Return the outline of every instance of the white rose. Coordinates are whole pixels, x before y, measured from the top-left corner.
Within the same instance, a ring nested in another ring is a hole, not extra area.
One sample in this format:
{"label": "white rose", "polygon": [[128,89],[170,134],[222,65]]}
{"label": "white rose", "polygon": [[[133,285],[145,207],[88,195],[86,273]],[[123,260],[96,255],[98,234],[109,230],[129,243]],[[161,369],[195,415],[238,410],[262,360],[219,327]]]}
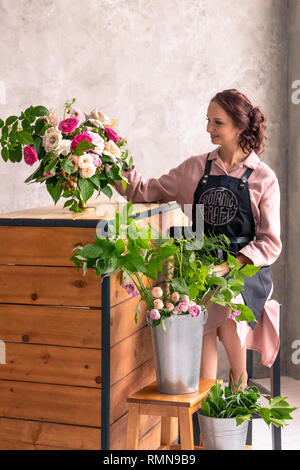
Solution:
{"label": "white rose", "polygon": [[108,126],[110,125],[110,121],[106,115],[101,111],[100,111],[96,108],[89,112],[91,113],[85,115],[87,120],[88,120],[97,127],[101,127]]}
{"label": "white rose", "polygon": [[73,154],[71,154],[68,158],[74,166],[74,170],[71,172],[74,173],[77,171],[78,171],[78,159],[79,157]]}
{"label": "white rose", "polygon": [[109,156],[115,161],[116,159],[121,157],[121,151],[117,145],[111,140],[107,141],[109,142],[105,142],[105,147],[103,153],[104,155],[108,155]]}
{"label": "white rose", "polygon": [[63,139],[62,140],[62,135],[60,131],[59,131],[57,127],[52,127],[47,130],[44,135],[42,140],[42,144],[44,148],[47,153],[53,151],[57,152],[57,151],[61,144]]}
{"label": "white rose", "polygon": [[64,155],[62,156],[67,156],[71,151],[71,141],[66,139],[63,139],[61,143],[61,144],[57,150],[58,153]]}
{"label": "white rose", "polygon": [[79,172],[81,177],[84,178],[89,178],[93,176],[96,172],[96,168],[97,169],[92,163],[91,165],[83,168],[80,168]]}
{"label": "white rose", "polygon": [[103,150],[104,150],[105,142],[103,138],[98,134],[93,132],[89,132],[89,134],[92,139],[92,143],[96,146],[93,150],[93,152],[98,154],[102,154]]}
{"label": "white rose", "polygon": [[80,169],[84,169],[90,167],[92,164],[93,166],[93,156],[87,153],[83,155],[78,157],[78,165]]}

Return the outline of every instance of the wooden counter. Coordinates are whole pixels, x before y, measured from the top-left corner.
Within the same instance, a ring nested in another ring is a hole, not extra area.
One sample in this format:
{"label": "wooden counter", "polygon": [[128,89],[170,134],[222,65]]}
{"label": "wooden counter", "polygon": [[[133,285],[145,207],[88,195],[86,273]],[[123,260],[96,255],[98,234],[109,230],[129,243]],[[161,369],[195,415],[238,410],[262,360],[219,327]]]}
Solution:
{"label": "wooden counter", "polygon": [[[118,275],[114,275],[101,281],[91,270],[84,277],[70,260],[75,246],[93,242],[97,223],[112,219],[118,202],[100,199],[89,201],[88,206],[96,206],[96,211],[74,214],[60,205],[8,213],[0,215],[0,339],[5,342],[6,354],[6,364],[0,364],[0,449],[32,450],[79,449],[125,449],[127,417],[127,396],[155,380],[150,332],[145,319],[145,310],[139,316],[138,325],[134,321],[134,313],[139,298],[133,298],[121,287]],[[176,203],[164,204],[134,204],[134,215],[142,223],[149,223],[162,231],[170,225],[182,225],[183,214]],[[159,445],[160,419],[145,416],[141,418],[140,449],[156,449]]]}

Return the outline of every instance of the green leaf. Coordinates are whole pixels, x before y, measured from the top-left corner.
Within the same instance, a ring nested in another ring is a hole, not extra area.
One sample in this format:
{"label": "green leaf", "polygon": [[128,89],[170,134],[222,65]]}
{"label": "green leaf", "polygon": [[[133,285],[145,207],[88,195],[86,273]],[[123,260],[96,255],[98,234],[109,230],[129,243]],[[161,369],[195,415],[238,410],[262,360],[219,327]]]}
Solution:
{"label": "green leaf", "polygon": [[94,186],[92,182],[87,178],[79,178],[78,182],[80,190],[80,191],[85,202],[93,195],[94,190]]}
{"label": "green leaf", "polygon": [[23,131],[18,131],[16,134],[18,141],[23,145],[32,145],[33,143],[33,139],[31,135],[31,134],[26,131],[22,130]]}
{"label": "green leaf", "polygon": [[62,191],[62,187],[61,187],[59,182],[58,182],[55,184],[52,183],[48,181],[46,181],[46,187],[49,193],[54,201],[55,205],[57,203],[60,197]]}
{"label": "green leaf", "polygon": [[17,146],[9,150],[9,159],[13,162],[20,162],[22,159],[22,148],[20,144],[17,145]]}
{"label": "green leaf", "polygon": [[127,180],[123,179],[121,181],[124,191],[126,191],[128,183],[127,184]]}
{"label": "green leaf", "polygon": [[4,122],[1,118],[0,120],[0,128],[2,128],[4,124]]}
{"label": "green leaf", "polygon": [[74,169],[74,164],[67,158],[66,158],[62,161],[61,166],[61,167],[67,174],[71,174]]}
{"label": "green leaf", "polygon": [[35,132],[38,134],[40,134],[46,123],[46,120],[41,118],[37,120],[35,124]]}
{"label": "green leaf", "polygon": [[65,202],[63,207],[68,207],[69,206],[73,203],[73,199],[69,199],[71,200],[68,200]]}
{"label": "green leaf", "polygon": [[8,126],[17,120],[19,118],[16,116],[11,116],[7,118],[5,124]]}
{"label": "green leaf", "polygon": [[37,116],[35,117],[41,116],[45,116],[49,114],[49,112],[47,108],[43,106],[38,106],[31,108],[30,113],[33,116]]}
{"label": "green leaf", "polygon": [[111,198],[113,194],[113,192],[110,186],[106,185],[107,186],[102,187],[102,189],[101,189],[104,194],[108,197]]}
{"label": "green leaf", "polygon": [[118,255],[121,255],[125,250],[125,245],[123,241],[124,240],[119,239],[117,240],[116,240],[115,244],[115,248]]}
{"label": "green leaf", "polygon": [[241,270],[240,268],[240,273],[245,276],[247,277],[251,277],[259,271],[260,268],[261,267],[248,264],[249,265],[245,265]]}
{"label": "green leaf", "polygon": [[181,294],[185,294],[186,296],[189,292],[189,289],[187,284],[185,280],[181,278],[175,278],[170,280],[170,284],[172,285],[173,289]]}
{"label": "green leaf", "polygon": [[49,172],[56,166],[57,162],[56,160],[51,160],[44,168],[44,172]]}
{"label": "green leaf", "polygon": [[139,313],[140,315],[141,310],[140,303],[138,303],[135,311],[135,321],[136,325],[138,322],[138,318],[137,317]]}
{"label": "green leaf", "polygon": [[7,139],[9,131],[7,126],[5,124],[2,128],[2,139]]}
{"label": "green leaf", "polygon": [[96,189],[100,190],[100,183],[98,178],[99,178],[97,174],[89,178],[89,180],[93,183],[96,188]]}
{"label": "green leaf", "polygon": [[7,161],[9,157],[9,153],[7,148],[5,147],[3,147],[1,151],[1,154],[4,161]]}
{"label": "green leaf", "polygon": [[152,279],[157,280],[158,274],[158,272],[162,270],[162,265],[161,261],[155,258],[151,258],[147,265],[147,269],[146,274],[148,276]]}
{"label": "green leaf", "polygon": [[210,413],[211,409],[210,411],[210,406],[208,402],[206,400],[202,400],[201,405],[202,411],[204,416],[210,417],[211,416]]}
{"label": "green leaf", "polygon": [[233,305],[237,305],[237,310],[241,311],[241,313],[239,316],[235,316],[235,320],[238,321],[245,321],[249,322],[256,321],[255,317],[251,309],[245,305],[243,304],[235,304]]}
{"label": "green leaf", "polygon": [[30,120],[25,119],[21,121],[21,123],[22,129],[28,132],[32,131],[31,130],[31,125],[29,121]]}
{"label": "green leaf", "polygon": [[75,151],[74,153],[78,156],[80,156],[84,154],[84,151],[89,150],[90,150],[95,147],[95,146],[86,139],[84,140],[83,140],[76,146]]}
{"label": "green leaf", "polygon": [[189,295],[190,299],[194,299],[198,296],[199,292],[199,288],[195,285],[191,285],[190,287],[189,285]]}
{"label": "green leaf", "polygon": [[93,258],[91,259],[102,257],[103,253],[104,253],[103,248],[103,247],[96,244],[88,244],[81,250],[79,254],[83,257],[87,259],[89,258]]}
{"label": "green leaf", "polygon": [[33,146],[36,151],[37,154],[40,160],[41,159],[45,156],[45,150],[43,149],[42,142],[42,138],[40,136],[36,136],[34,139]]}

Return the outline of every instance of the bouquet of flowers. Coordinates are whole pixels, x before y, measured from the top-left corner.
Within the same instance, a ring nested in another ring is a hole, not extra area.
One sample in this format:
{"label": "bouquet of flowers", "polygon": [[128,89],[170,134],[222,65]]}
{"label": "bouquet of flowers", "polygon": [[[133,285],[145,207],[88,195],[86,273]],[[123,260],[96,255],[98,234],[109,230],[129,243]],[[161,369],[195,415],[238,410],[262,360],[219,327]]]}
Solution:
{"label": "bouquet of flowers", "polygon": [[[245,320],[250,322],[255,320],[253,313],[245,304],[234,304],[231,300],[240,293],[244,285],[244,279],[242,275],[253,276],[260,268],[256,266],[238,264],[235,257],[227,253],[230,272],[224,277],[219,277],[213,268],[221,262],[204,249],[208,246],[214,248],[224,241],[218,237],[214,240],[210,238],[204,239],[204,245],[197,240],[191,240],[168,238],[163,238],[151,227],[137,227],[135,220],[129,215],[132,211],[132,203],[128,203],[121,213],[117,213],[115,219],[110,226],[113,237],[99,237],[95,234],[95,243],[74,247],[75,252],[71,258],[78,270],[82,268],[84,276],[88,269],[93,269],[97,275],[103,277],[118,272],[122,273],[123,287],[134,297],[138,295],[147,305],[149,323],[154,327],[161,323],[165,331],[164,319],[171,316],[186,315],[197,317],[213,302],[230,308],[230,316],[237,321]],[[139,302],[135,314],[135,321],[140,311]],[[160,285],[153,285],[158,283],[159,276],[164,280]]]}
{"label": "bouquet of flowers", "polygon": [[0,118],[0,127],[2,132],[0,141],[2,149],[1,154],[4,161],[19,162],[24,158],[25,163],[31,166],[37,163],[38,167],[24,182],[29,184],[35,182],[44,183],[55,204],[62,197],[67,199],[64,206],[75,212],[80,212],[86,208],[86,203],[91,197],[95,191],[101,192],[109,197],[113,196],[111,186],[115,185],[116,180],[121,181],[125,189],[127,182],[122,170],[129,170],[132,166],[132,158],[126,148],[127,141],[119,135],[117,120],[111,120],[101,111],[96,108],[88,114],[84,114],[77,108],[73,107],[75,99],[65,103],[64,115],[62,120],[52,111],[43,106],[31,106],[18,116],[9,116],[4,123]]}

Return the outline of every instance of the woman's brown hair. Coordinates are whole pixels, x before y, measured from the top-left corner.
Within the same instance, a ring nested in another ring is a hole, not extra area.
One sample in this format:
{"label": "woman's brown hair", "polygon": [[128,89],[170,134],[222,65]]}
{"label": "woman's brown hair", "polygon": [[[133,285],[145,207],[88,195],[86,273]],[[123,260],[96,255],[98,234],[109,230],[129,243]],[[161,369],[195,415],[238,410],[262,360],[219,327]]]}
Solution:
{"label": "woman's brown hair", "polygon": [[264,140],[268,138],[265,136],[266,124],[266,117],[262,110],[258,107],[254,107],[248,98],[242,93],[235,89],[229,89],[218,93],[210,100],[217,103],[218,103],[232,119],[235,126],[244,130],[240,135],[239,144],[244,152],[251,152],[252,150],[259,155],[264,151]]}

